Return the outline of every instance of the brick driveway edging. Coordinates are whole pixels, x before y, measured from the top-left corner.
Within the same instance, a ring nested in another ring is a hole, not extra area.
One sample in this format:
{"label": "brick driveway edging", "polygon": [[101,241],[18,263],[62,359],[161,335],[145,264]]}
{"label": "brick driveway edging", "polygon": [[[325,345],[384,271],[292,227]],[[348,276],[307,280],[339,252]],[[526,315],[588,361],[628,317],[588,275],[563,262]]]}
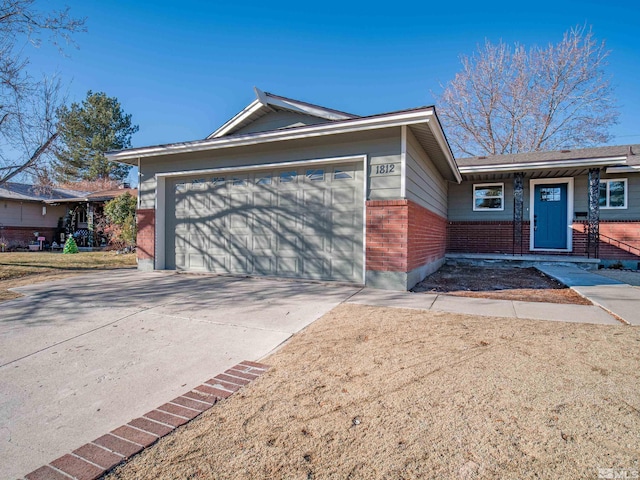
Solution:
{"label": "brick driveway edging", "polygon": [[173,431],[178,427],[185,424],[213,406],[219,401],[227,398],[244,386],[252,382],[268,370],[269,366],[249,361],[243,361],[199,386],[118,428],[39,468],[23,477],[28,480],[95,480]]}

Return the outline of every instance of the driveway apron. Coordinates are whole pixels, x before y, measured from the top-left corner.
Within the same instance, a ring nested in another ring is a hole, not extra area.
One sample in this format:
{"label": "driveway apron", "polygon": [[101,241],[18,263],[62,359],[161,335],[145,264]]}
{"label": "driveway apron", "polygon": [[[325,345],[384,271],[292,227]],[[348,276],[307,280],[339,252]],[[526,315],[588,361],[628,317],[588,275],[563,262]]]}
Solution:
{"label": "driveway apron", "polygon": [[243,360],[258,360],[295,333],[314,321],[359,290],[355,287],[246,278],[113,271],[90,274],[16,289],[28,296],[0,304],[0,459],[0,478],[19,477],[143,414]]}

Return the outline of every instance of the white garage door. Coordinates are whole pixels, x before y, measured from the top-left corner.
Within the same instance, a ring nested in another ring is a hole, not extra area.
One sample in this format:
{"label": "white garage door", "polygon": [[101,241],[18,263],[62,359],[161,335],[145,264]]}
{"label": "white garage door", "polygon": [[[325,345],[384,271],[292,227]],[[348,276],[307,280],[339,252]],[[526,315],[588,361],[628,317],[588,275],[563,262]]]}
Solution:
{"label": "white garage door", "polygon": [[176,179],[167,182],[167,268],[175,268],[179,270],[278,276],[358,282],[363,283],[363,190],[364,184],[362,162],[345,164],[318,165],[202,176]]}

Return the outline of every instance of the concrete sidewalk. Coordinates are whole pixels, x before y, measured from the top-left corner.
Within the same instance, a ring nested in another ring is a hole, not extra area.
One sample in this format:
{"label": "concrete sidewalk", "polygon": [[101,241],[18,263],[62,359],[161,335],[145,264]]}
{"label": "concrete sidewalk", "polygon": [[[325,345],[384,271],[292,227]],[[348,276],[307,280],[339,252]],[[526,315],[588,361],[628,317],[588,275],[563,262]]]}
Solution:
{"label": "concrete sidewalk", "polygon": [[596,306],[564,304],[487,299],[440,294],[397,292],[378,290],[366,288],[349,299],[347,303],[390,307],[420,309],[486,316],[570,322],[609,325],[623,325],[619,321],[602,309]]}
{"label": "concrete sidewalk", "polygon": [[545,266],[536,267],[545,274],[558,280],[597,305],[621,318],[630,325],[640,325],[640,288],[600,275],[596,271],[590,272],[574,266]]}

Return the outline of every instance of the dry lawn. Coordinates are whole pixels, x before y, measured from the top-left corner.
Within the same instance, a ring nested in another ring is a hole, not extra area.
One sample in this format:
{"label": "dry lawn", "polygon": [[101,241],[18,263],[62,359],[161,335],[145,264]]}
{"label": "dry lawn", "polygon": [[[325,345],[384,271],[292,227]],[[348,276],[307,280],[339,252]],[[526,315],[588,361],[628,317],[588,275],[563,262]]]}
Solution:
{"label": "dry lawn", "polygon": [[273,368],[256,382],[162,440],[110,474],[109,479],[190,479],[457,478],[598,478],[598,468],[636,468],[640,453],[640,329],[624,326],[603,326],[467,316],[434,312],[351,305],[342,305],[320,319],[266,360]]}
{"label": "dry lawn", "polygon": [[55,280],[97,269],[129,268],[136,265],[135,254],[118,255],[114,252],[81,252],[77,254],[67,254],[47,252],[27,252],[23,253],[0,253],[0,302],[22,296],[7,289],[39,282]]}

